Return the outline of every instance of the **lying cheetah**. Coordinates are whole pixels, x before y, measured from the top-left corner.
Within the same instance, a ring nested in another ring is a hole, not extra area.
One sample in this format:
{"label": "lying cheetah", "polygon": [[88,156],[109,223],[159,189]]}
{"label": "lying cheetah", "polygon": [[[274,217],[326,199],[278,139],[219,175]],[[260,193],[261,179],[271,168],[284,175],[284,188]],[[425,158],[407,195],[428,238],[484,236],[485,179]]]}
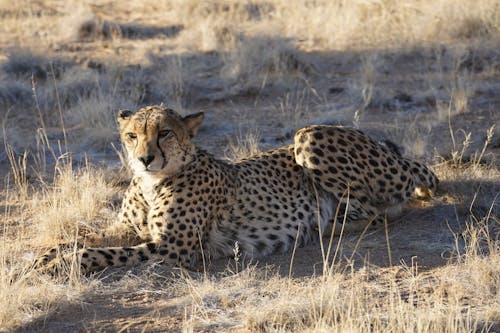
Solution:
{"label": "lying cheetah", "polygon": [[[121,110],[117,117],[119,123],[121,139],[126,150],[129,164],[134,174],[122,204],[118,225],[137,234],[143,243],[126,247],[83,248],[78,252],[83,272],[89,272],[111,266],[132,265],[142,261],[153,259],[190,268],[195,265],[201,254],[215,256],[231,256],[236,241],[243,254],[258,257],[289,250],[295,243],[304,244],[317,236],[334,218],[336,208],[339,204],[346,209],[346,226],[357,226],[362,229],[367,223],[381,221],[388,210],[400,206],[408,200],[417,187],[431,191],[437,187],[438,179],[425,165],[403,157],[389,145],[377,143],[359,130],[338,126],[309,126],[298,131],[294,138],[294,144],[273,150],[233,163],[218,160],[193,144],[192,140],[204,118],[203,113],[182,117],[174,111],[162,106],[149,106],[134,112]],[[39,265],[53,268],[58,262],[53,251],[40,259]]]}

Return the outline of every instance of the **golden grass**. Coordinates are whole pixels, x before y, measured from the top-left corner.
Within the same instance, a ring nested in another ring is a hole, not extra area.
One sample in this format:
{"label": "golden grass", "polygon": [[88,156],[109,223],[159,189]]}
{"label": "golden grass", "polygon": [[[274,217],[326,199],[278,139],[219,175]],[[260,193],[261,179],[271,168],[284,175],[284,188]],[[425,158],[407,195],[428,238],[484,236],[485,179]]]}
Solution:
{"label": "golden grass", "polygon": [[[68,281],[66,276],[61,280],[45,275],[41,275],[32,268],[34,260],[44,248],[55,245],[62,240],[66,242],[76,238],[77,223],[78,219],[87,218],[95,223],[100,222],[96,218],[102,205],[101,199],[114,188],[109,186],[99,188],[99,172],[82,169],[76,173],[66,170],[64,175],[56,176],[55,185],[41,185],[42,189],[36,190],[32,189],[23,197],[7,192],[2,205],[4,209],[2,241],[0,248],[0,297],[1,301],[0,322],[0,330],[9,331],[15,327],[47,315],[51,313],[60,306],[70,301],[77,301],[83,291],[99,281],[88,281],[73,274]],[[79,227],[84,230],[86,225]],[[97,194],[99,190],[103,195]]]}
{"label": "golden grass", "polygon": [[116,193],[116,189],[105,181],[103,172],[88,166],[76,171],[71,170],[71,166],[65,166],[56,177],[55,181],[44,190],[38,191],[31,200],[29,208],[37,218],[37,243],[49,246],[54,246],[61,242],[66,242],[88,231],[97,232],[105,227],[111,215],[109,211],[109,202],[112,195]]}

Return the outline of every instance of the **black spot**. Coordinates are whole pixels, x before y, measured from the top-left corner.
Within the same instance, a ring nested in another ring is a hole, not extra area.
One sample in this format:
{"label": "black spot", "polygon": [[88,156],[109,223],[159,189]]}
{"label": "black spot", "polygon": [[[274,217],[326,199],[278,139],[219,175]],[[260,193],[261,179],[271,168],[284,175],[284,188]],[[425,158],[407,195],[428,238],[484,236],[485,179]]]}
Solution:
{"label": "black spot", "polygon": [[313,156],[309,158],[309,160],[312,164],[317,165],[321,164],[320,163],[319,159],[317,157]]}
{"label": "black spot", "polygon": [[267,237],[269,240],[274,240],[278,239],[278,236],[274,234],[268,234]]}
{"label": "black spot", "polygon": [[257,242],[255,246],[259,252],[263,252],[266,248],[267,246],[265,242],[259,241],[261,242]]}
{"label": "black spot", "polygon": [[322,150],[318,148],[314,148],[313,151],[315,154],[321,157],[325,156],[324,155],[324,154]]}
{"label": "black spot", "polygon": [[315,132],[314,135],[313,135],[316,140],[322,140],[324,138],[322,133],[320,132]]}
{"label": "black spot", "polygon": [[99,253],[106,258],[106,259],[111,260],[113,259],[112,255],[111,255],[103,250],[97,250],[98,254]]}
{"label": "black spot", "polygon": [[151,242],[146,244],[148,249],[149,250],[151,254],[155,254],[157,252],[156,248],[156,244]]}
{"label": "black spot", "polygon": [[149,260],[149,257],[145,256],[143,252],[144,251],[138,251],[138,254],[140,261],[144,261]]}
{"label": "black spot", "polygon": [[336,153],[338,151],[336,147],[332,145],[328,145],[327,148],[330,152]]}
{"label": "black spot", "polygon": [[126,263],[128,259],[126,256],[121,256],[118,258],[122,263]]}
{"label": "black spot", "polygon": [[348,161],[345,157],[341,156],[337,158],[339,162],[343,164],[347,164],[348,162]]}

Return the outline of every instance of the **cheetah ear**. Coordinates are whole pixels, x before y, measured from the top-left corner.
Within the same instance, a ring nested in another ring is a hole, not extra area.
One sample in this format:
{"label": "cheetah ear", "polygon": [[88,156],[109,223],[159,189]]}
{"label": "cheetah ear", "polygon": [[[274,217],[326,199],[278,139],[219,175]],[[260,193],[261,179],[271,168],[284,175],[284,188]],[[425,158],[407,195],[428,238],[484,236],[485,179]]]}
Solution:
{"label": "cheetah ear", "polygon": [[133,114],[133,112],[129,110],[119,110],[117,114],[117,120],[121,127],[126,121],[128,121]]}
{"label": "cheetah ear", "polygon": [[188,131],[190,138],[193,138],[196,134],[204,118],[204,112],[200,112],[195,114],[189,115],[183,118],[182,120]]}

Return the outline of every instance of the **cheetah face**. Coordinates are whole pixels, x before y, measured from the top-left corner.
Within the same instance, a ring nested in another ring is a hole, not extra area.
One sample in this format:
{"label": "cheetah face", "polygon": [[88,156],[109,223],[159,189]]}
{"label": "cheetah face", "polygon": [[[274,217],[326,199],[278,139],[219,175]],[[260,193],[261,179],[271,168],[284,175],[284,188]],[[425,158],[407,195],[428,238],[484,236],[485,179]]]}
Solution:
{"label": "cheetah face", "polygon": [[135,112],[123,110],[118,113],[117,118],[119,124],[121,140],[127,152],[129,164],[135,175],[162,178],[176,174],[182,167],[192,161],[195,149],[192,140],[203,120],[205,114],[199,113],[183,117],[174,111],[162,106],[148,106]]}

